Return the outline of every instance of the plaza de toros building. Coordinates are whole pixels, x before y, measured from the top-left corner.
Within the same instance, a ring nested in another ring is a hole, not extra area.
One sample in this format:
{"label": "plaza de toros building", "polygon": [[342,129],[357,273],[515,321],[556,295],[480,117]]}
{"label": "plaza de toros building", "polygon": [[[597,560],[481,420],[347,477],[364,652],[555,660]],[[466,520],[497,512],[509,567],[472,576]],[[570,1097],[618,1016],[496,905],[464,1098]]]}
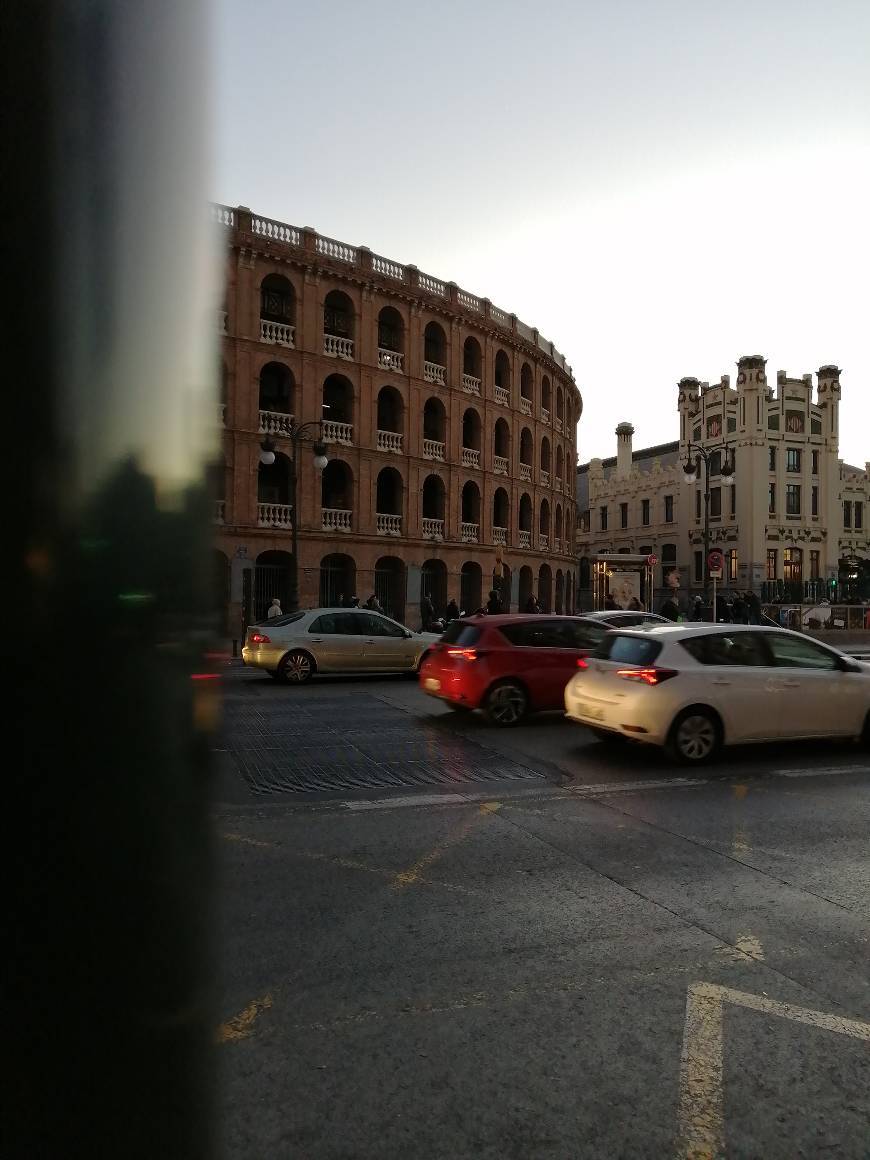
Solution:
{"label": "plaza de toros building", "polygon": [[[700,447],[709,459],[709,547],[721,549],[725,559],[724,585],[742,589],[753,588],[764,600],[813,601],[825,597],[847,602],[870,596],[870,532],[866,526],[870,496],[870,464],[856,468],[839,460],[840,369],[830,364],[819,368],[815,388],[811,373],[793,379],[778,371],[775,388],[769,385],[762,356],[740,358],[734,388],[727,374],[715,385],[684,377],[678,385],[679,440],[643,450],[632,450],[633,427],[627,422],[617,426],[617,455],[609,460],[594,459],[578,468],[578,508],[579,604],[587,603],[590,557],[602,551],[654,554],[658,559],[655,581],[661,596],[669,574],[678,573],[683,599],[703,587],[705,479],[703,454],[696,480],[686,484],[683,467],[689,457],[698,461]],[[733,481],[722,480],[726,448],[734,463]]]}
{"label": "plaza de toros building", "polygon": [[[551,343],[522,321],[458,286],[357,247],[254,215],[246,209],[215,206],[213,212],[226,237],[226,293],[220,317],[223,392],[221,408],[223,462],[216,468],[216,577],[226,614],[226,631],[235,637],[241,624],[263,616],[273,596],[288,602],[292,521],[297,520],[299,604],[303,608],[376,594],[385,610],[411,627],[420,627],[420,599],[427,594],[440,614],[451,597],[465,610],[480,606],[496,583],[510,607],[523,606],[531,591],[554,612],[573,607],[575,597],[576,431],[583,404],[570,367]],[[328,462],[322,473],[315,467],[312,443],[322,431]]]}

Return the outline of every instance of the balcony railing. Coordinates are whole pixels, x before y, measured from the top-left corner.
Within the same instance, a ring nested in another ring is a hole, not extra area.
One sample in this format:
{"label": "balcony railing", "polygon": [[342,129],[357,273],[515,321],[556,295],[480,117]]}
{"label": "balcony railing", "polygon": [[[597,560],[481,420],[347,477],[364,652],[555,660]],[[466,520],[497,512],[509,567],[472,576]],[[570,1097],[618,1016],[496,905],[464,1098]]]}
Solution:
{"label": "balcony railing", "polygon": [[461,527],[461,534],[462,542],[469,543],[479,543],[479,523],[462,522]]}
{"label": "balcony railing", "polygon": [[220,426],[225,426],[226,422],[226,404],[220,403],[218,406],[218,421]]}
{"label": "balcony railing", "polygon": [[423,517],[422,524],[423,536],[441,539],[444,539],[444,520],[442,519]]}
{"label": "balcony railing", "polygon": [[269,503],[258,503],[258,526],[267,527],[288,528],[292,526],[292,505]]}
{"label": "balcony railing", "polygon": [[378,535],[386,535],[397,536],[401,535],[401,527],[402,519],[401,515],[376,513],[376,529]]}
{"label": "balcony railing", "polygon": [[510,396],[509,391],[505,388],[495,384],[494,391],[494,397],[496,402],[502,405],[506,406],[509,404]]}
{"label": "balcony railing", "polygon": [[531,400],[521,395],[520,400],[520,407],[521,413],[528,415],[532,415],[532,404]]}
{"label": "balcony railing", "polygon": [[292,431],[294,416],[284,413],[278,413],[265,410],[259,410],[259,433],[289,437]]}
{"label": "balcony railing", "polygon": [[225,311],[218,311],[218,330],[220,334],[228,334],[228,313]]}
{"label": "balcony railing", "polygon": [[348,445],[352,445],[353,441],[353,424],[334,421],[325,421],[323,424],[323,439],[327,442],[338,443]]}
{"label": "balcony railing", "polygon": [[322,529],[328,531],[351,532],[352,511],[343,509],[322,508]]}
{"label": "balcony railing", "polygon": [[423,454],[425,458],[436,460],[443,461],[445,457],[445,443],[438,441],[424,438],[423,443]]}
{"label": "balcony railing", "polygon": [[261,341],[272,344],[282,345],[295,350],[295,326],[288,324],[260,319],[260,337]]}
{"label": "balcony railing", "polygon": [[353,360],[354,356],[354,344],[352,339],[334,335],[324,334],[324,354],[331,356],[349,360]]}
{"label": "balcony railing", "polygon": [[214,509],[213,522],[217,524],[224,524],[225,520],[225,514],[226,500],[216,500],[214,503]]}
{"label": "balcony railing", "polygon": [[390,370],[399,373],[403,371],[403,353],[389,350],[385,348],[378,348],[378,366],[383,369]]}
{"label": "balcony railing", "polygon": [[556,476],[555,483],[555,489],[560,492],[564,491],[563,484],[563,480],[561,476]]}
{"label": "balcony railing", "polygon": [[540,474],[541,485],[547,487],[550,483],[550,472],[542,468]]}
{"label": "balcony railing", "polygon": [[557,415],[554,419],[554,427],[557,432],[561,433],[563,429],[563,422],[561,418]]}
{"label": "balcony railing", "polygon": [[549,549],[549,534],[540,533],[538,539],[539,549],[545,551]]}
{"label": "balcony railing", "polygon": [[480,451],[474,449],[462,447],[462,466],[467,467],[479,467],[480,463]]}
{"label": "balcony railing", "polygon": [[423,367],[424,373],[424,380],[442,385],[446,385],[446,367],[436,363],[428,361],[424,361]]}
{"label": "balcony railing", "polygon": [[403,447],[403,435],[397,432],[377,430],[377,449],[381,451],[391,452],[401,454]]}
{"label": "balcony railing", "polygon": [[522,481],[531,482],[532,474],[532,469],[530,464],[521,462],[519,465],[519,476]]}
{"label": "balcony railing", "polygon": [[518,537],[519,548],[531,548],[531,533],[527,530],[519,530]]}
{"label": "balcony railing", "polygon": [[562,545],[560,537],[554,537],[554,541],[553,548],[554,552],[561,553],[562,549]]}
{"label": "balcony railing", "polygon": [[480,396],[481,379],[467,374],[463,374],[462,379],[462,390],[466,393]]}
{"label": "balcony railing", "polygon": [[541,407],[541,418],[544,423],[549,423],[550,419],[550,412],[547,408]]}
{"label": "balcony railing", "polygon": [[502,546],[506,545],[507,535],[507,529],[503,527],[493,526],[492,531],[492,541],[495,546]]}
{"label": "balcony railing", "polygon": [[497,474],[502,474],[506,475],[508,472],[508,458],[497,455],[494,455],[494,472]]}

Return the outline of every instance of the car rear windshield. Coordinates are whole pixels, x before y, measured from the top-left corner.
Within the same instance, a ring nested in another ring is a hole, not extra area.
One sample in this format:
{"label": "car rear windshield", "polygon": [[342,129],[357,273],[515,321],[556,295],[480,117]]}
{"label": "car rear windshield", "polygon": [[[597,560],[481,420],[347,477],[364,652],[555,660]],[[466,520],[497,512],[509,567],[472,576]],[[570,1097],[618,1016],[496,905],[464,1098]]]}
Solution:
{"label": "car rear windshield", "polygon": [[304,610],[303,612],[298,612],[286,614],[280,616],[262,620],[256,623],[260,626],[264,626],[281,627],[299,621],[305,614]]}
{"label": "car rear windshield", "polygon": [[642,665],[649,665],[653,663],[663,648],[659,641],[643,638],[638,636],[616,633],[611,633],[603,639],[594,654],[598,658],[627,664]]}
{"label": "car rear windshield", "polygon": [[455,620],[449,625],[441,637],[442,642],[450,644],[458,644],[464,647],[469,647],[477,643],[481,634],[481,630],[475,626],[461,620]]}

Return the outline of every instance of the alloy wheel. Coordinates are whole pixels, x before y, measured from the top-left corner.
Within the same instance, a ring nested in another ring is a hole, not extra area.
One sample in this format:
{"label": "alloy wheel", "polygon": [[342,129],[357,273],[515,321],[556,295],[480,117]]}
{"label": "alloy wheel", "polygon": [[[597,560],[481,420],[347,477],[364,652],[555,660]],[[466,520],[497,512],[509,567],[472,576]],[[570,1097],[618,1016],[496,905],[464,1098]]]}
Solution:
{"label": "alloy wheel", "polygon": [[710,757],[717,745],[717,734],[715,724],[707,715],[698,713],[688,716],[681,721],[677,728],[675,741],[678,754],[687,761],[700,762]]}
{"label": "alloy wheel", "polygon": [[282,671],[285,680],[291,683],[303,683],[309,680],[312,674],[312,666],[309,657],[303,653],[292,653],[285,658],[282,667]]}
{"label": "alloy wheel", "polygon": [[517,723],[524,715],[526,708],[526,696],[524,692],[518,685],[506,684],[495,687],[489,695],[487,702],[487,709],[488,715],[493,722],[499,725],[511,725]]}

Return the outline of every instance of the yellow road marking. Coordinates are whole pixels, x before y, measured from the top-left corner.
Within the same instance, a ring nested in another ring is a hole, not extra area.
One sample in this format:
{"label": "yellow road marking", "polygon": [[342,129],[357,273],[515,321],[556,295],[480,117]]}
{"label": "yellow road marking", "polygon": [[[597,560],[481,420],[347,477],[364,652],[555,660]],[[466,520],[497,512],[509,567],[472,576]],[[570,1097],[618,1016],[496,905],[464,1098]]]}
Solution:
{"label": "yellow road marking", "polygon": [[408,869],[396,875],[393,882],[393,888],[398,890],[421,881],[421,874],[435,862],[441,858],[448,848],[463,840],[471,828],[479,821],[480,817],[496,812],[501,807],[499,802],[483,802],[476,813],[464,819],[440,842]]}
{"label": "yellow road marking", "polygon": [[273,844],[233,833],[224,833],[222,836],[227,840],[264,848],[271,848]]}
{"label": "yellow road marking", "polygon": [[725,1153],[723,1106],[723,1028],[725,1003],[766,1014],[779,1016],[790,1021],[870,1042],[870,1024],[778,1001],[705,982],[695,982],[688,989],[680,1070],[677,1157],[681,1160],[714,1160]]}
{"label": "yellow road marking", "polygon": [[224,1043],[238,1041],[250,1037],[253,1032],[253,1024],[262,1012],[272,1007],[272,996],[268,993],[261,998],[254,1000],[236,1016],[220,1025],[216,1033],[216,1039],[218,1043]]}

